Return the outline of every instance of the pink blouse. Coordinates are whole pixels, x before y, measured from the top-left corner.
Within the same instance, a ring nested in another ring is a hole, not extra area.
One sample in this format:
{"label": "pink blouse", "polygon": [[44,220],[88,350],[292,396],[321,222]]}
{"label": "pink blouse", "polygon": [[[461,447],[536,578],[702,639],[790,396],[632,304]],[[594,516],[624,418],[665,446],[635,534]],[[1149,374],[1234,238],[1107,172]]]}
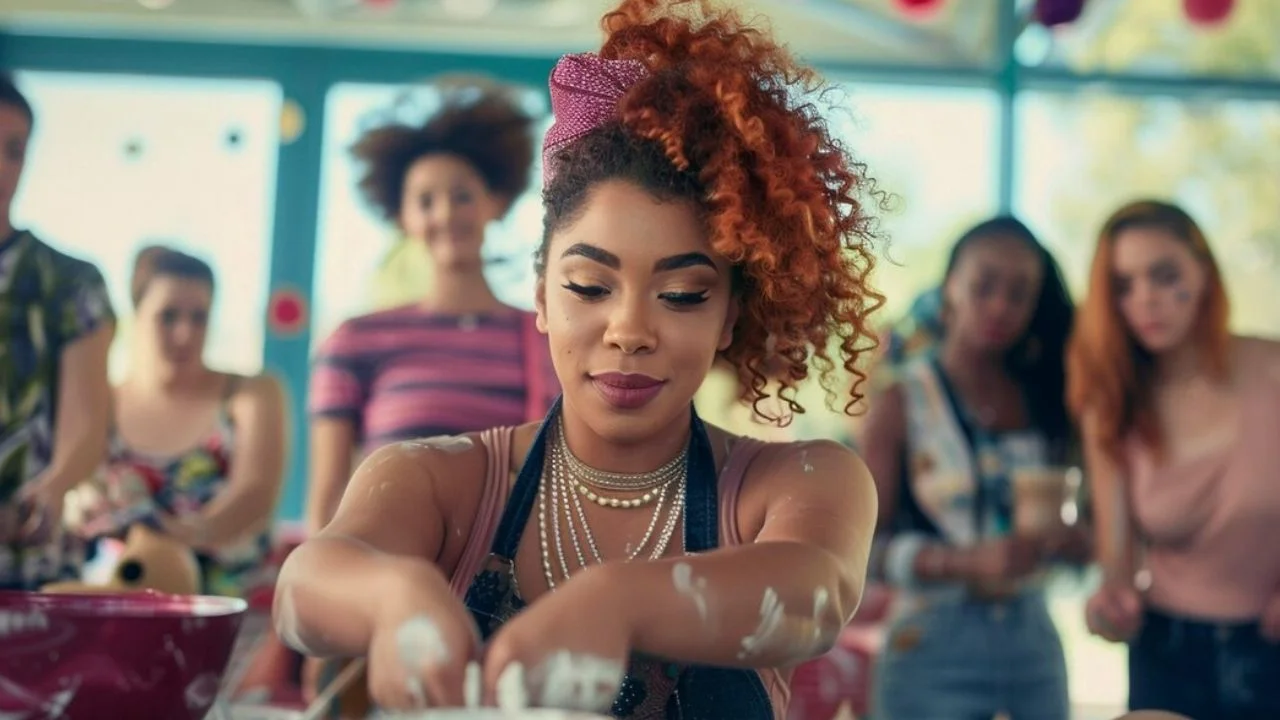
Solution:
{"label": "pink blouse", "polygon": [[1259,618],[1268,599],[1280,590],[1280,368],[1257,344],[1251,347],[1245,342],[1238,353],[1243,391],[1239,434],[1233,444],[1222,450],[1172,466],[1158,465],[1137,441],[1128,444],[1131,508],[1146,546],[1145,561],[1152,581],[1146,597],[1152,606],[1181,615],[1220,620],[1249,620]]}

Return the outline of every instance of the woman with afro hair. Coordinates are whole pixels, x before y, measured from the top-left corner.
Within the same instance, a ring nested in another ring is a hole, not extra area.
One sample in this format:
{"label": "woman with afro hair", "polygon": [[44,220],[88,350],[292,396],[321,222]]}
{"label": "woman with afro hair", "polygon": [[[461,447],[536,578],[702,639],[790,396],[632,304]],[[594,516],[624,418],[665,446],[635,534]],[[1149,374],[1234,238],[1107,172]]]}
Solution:
{"label": "woman with afro hair", "polygon": [[439,108],[419,123],[392,121],[366,131],[351,150],[364,169],[358,185],[368,204],[412,242],[425,245],[434,275],[418,302],[350,319],[323,343],[315,360],[310,391],[311,427],[311,477],[307,517],[310,532],[318,531],[332,517],[357,459],[388,443],[541,419],[558,391],[544,340],[535,328],[533,315],[502,304],[486,280],[481,252],[488,225],[502,218],[528,186],[534,150],[534,118],[522,108],[514,89],[478,79],[437,82],[429,88],[439,97]]}
{"label": "woman with afro hair", "polygon": [[[624,718],[784,718],[790,667],[827,651],[860,602],[877,511],[875,488],[862,460],[838,442],[764,443],[703,424],[690,401],[718,356],[735,368],[746,403],[769,400],[771,387],[797,413],[794,389],[814,372],[834,403],[848,412],[860,398],[859,360],[872,346],[867,320],[883,299],[869,287],[873,185],[829,130],[816,103],[823,85],[764,33],[705,3],[626,0],[602,21],[607,37],[600,52],[562,57],[550,78],[555,123],[545,142],[545,235],[536,255],[538,328],[548,336],[563,395],[542,422],[384,448],[359,467],[332,523],[289,556],[277,588],[276,624],[294,646],[310,654],[367,656],[370,692],[378,705],[392,709],[473,704],[529,705],[602,711]],[[780,385],[770,383],[775,356],[782,370]]]}

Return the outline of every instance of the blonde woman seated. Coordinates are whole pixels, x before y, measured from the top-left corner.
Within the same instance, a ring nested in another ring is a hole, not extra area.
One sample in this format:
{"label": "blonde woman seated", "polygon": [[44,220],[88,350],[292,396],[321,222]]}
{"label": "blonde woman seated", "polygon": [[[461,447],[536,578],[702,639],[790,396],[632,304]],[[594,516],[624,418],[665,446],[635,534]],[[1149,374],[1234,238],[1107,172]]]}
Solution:
{"label": "blonde woman seated", "polygon": [[269,587],[273,579],[266,562],[270,546],[270,528],[283,477],[286,437],[284,401],[280,384],[270,376],[244,377],[207,368],[202,357],[215,289],[212,269],[201,260],[164,247],[148,247],[138,254],[130,288],[136,314],[129,376],[114,390],[108,461],[96,479],[77,488],[68,498],[68,522],[79,534],[92,538],[119,537],[140,522],[192,548],[199,564],[201,593],[245,597],[258,588]]}

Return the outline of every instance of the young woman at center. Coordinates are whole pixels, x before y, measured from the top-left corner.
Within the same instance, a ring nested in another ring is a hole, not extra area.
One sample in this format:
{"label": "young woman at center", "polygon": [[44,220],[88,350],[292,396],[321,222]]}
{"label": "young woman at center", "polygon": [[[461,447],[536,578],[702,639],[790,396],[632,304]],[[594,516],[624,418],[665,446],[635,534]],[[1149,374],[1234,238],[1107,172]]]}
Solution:
{"label": "young woman at center", "polygon": [[[626,0],[603,20],[608,39],[599,53],[563,57],[550,76],[555,123],[546,140],[545,235],[536,257],[538,326],[548,336],[563,396],[542,423],[383,448],[359,467],[332,523],[290,555],[277,588],[276,620],[283,637],[312,654],[368,656],[371,695],[382,708],[459,705],[478,684],[489,703],[524,692],[532,705],[611,711],[617,717],[783,718],[787,701],[787,668],[827,650],[859,603],[876,516],[875,488],[861,459],[836,442],[760,443],[701,423],[690,400],[718,356],[735,366],[748,401],[769,397],[761,363],[775,354],[785,359],[784,395],[816,367],[826,386],[848,388],[847,371],[859,380],[840,406],[851,407],[862,379],[855,364],[869,346],[868,315],[882,300],[866,283],[872,261],[867,203],[871,182],[832,136],[815,105],[819,82],[765,34],[703,4]],[[481,682],[467,668],[478,660]]]}

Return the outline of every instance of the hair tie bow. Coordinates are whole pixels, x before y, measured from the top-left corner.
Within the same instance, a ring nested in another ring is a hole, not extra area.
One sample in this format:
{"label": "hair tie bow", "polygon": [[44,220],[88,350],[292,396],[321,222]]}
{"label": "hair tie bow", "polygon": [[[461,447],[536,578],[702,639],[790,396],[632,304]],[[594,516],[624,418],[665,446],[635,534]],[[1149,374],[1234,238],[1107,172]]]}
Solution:
{"label": "hair tie bow", "polygon": [[639,60],[615,60],[605,59],[594,53],[564,55],[552,70],[549,82],[551,105],[554,121],[544,139],[543,150],[543,184],[549,183],[555,172],[552,161],[555,153],[603,124],[616,117],[619,103],[629,89],[649,74],[646,68]]}

